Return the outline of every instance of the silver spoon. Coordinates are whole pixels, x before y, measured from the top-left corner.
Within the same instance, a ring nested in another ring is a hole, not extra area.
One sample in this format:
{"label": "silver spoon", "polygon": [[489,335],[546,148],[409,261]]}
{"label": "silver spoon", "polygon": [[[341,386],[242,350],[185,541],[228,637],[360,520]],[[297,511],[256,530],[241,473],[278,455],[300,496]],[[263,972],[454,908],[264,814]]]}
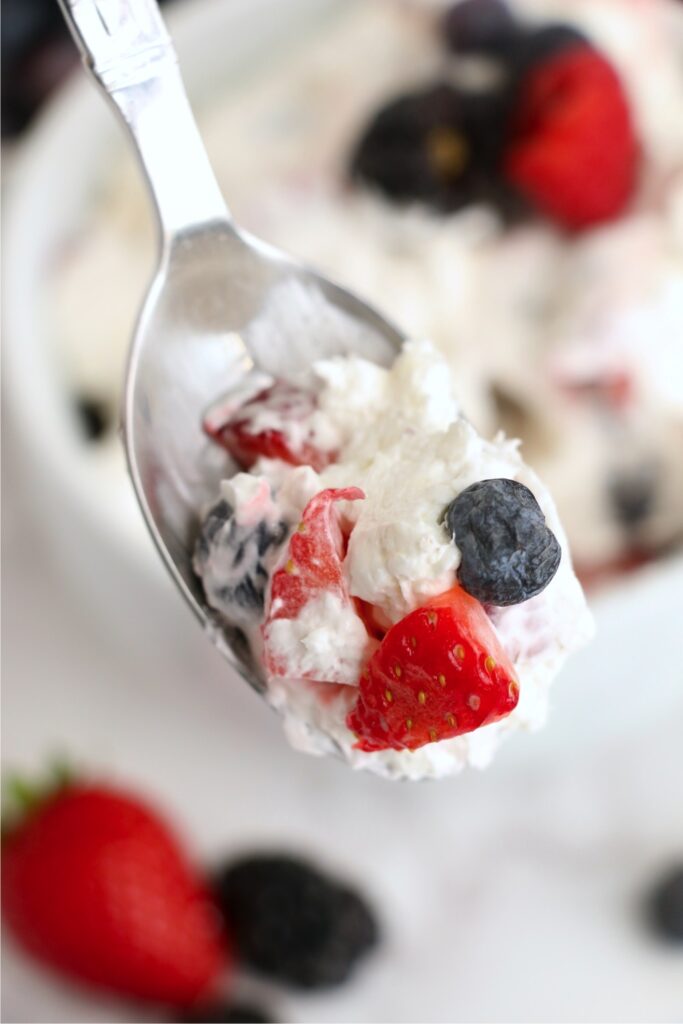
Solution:
{"label": "silver spoon", "polygon": [[202,510],[217,496],[219,480],[237,468],[202,436],[201,423],[206,407],[256,369],[274,375],[306,369],[313,358],[353,351],[387,366],[405,337],[360,299],[279,250],[240,230],[231,218],[216,181],[185,94],[174,51],[155,0],[59,0],[89,72],[121,116],[140,160],[156,209],[159,231],[159,262],[136,326],[129,357],[123,403],[123,439],[135,491],[148,527],[160,553],[185,599],[234,667],[258,690],[264,686],[260,670],[239,630],[228,631],[207,605],[192,566],[193,549]]}

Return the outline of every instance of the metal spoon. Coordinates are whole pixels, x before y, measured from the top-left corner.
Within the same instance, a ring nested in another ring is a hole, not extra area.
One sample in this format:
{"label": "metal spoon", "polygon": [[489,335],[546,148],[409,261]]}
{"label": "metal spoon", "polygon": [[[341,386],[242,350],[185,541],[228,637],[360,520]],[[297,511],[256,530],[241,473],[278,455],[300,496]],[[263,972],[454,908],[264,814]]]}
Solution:
{"label": "metal spoon", "polygon": [[239,229],[231,218],[216,181],[185,94],[174,51],[155,0],[59,0],[89,72],[121,116],[139,157],[156,208],[159,230],[159,263],[134,332],[124,392],[123,439],[135,491],[148,527],[160,553],[185,599],[234,667],[258,690],[263,686],[260,670],[238,630],[228,631],[206,604],[192,565],[193,548],[202,511],[217,494],[219,479],[236,470],[203,436],[200,423],[209,404],[255,369],[276,375],[304,368],[313,358],[353,351],[382,364],[389,364],[405,337],[360,299],[281,252]]}

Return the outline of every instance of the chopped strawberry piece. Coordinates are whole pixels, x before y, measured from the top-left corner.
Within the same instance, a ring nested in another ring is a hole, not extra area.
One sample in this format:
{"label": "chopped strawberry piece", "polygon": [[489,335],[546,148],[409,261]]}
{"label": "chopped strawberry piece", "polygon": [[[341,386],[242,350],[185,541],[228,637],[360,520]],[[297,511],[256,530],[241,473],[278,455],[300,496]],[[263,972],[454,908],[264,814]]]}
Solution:
{"label": "chopped strawberry piece", "polygon": [[635,188],[640,151],[627,99],[618,76],[609,62],[591,47],[578,45],[548,58],[537,65],[522,80],[517,108],[503,163],[504,174],[537,208],[567,228],[580,229],[617,216],[626,205]]}
{"label": "chopped strawberry piece", "polygon": [[[227,412],[221,416],[220,410],[206,417],[203,424],[204,431],[214,440],[223,446],[243,468],[249,469],[259,457],[278,459],[293,465],[309,465],[319,472],[335,459],[336,453],[319,450],[312,442],[310,430],[304,425],[316,408],[315,396],[310,392],[283,381],[276,381],[273,385],[261,391],[236,410],[227,407]],[[279,426],[283,423],[292,429],[284,430]]]}
{"label": "chopped strawberry piece", "polygon": [[295,619],[309,602],[323,593],[330,593],[338,597],[344,605],[351,607],[352,603],[344,577],[342,563],[345,546],[345,541],[335,503],[342,500],[352,501],[364,498],[364,493],[357,486],[339,489],[326,489],[314,496],[304,510],[301,521],[291,536],[284,565],[274,573],[271,584],[269,605],[263,629],[266,665],[271,674],[287,675],[287,668],[268,651],[268,627],[274,621],[280,619]]}
{"label": "chopped strawberry piece", "polygon": [[426,744],[458,736],[505,717],[515,708],[519,695],[519,687],[511,664],[481,604],[457,586],[402,618],[389,630],[361,676],[357,703],[347,718],[348,727],[358,736],[357,748],[365,751],[416,749]]}
{"label": "chopped strawberry piece", "polygon": [[323,590],[347,594],[342,568],[344,541],[338,516],[334,506],[335,502],[342,500],[352,501],[364,498],[364,494],[357,486],[339,489],[326,489],[314,496],[304,510],[302,519],[291,537],[284,566],[274,574],[271,588],[270,619],[296,617],[307,602]]}

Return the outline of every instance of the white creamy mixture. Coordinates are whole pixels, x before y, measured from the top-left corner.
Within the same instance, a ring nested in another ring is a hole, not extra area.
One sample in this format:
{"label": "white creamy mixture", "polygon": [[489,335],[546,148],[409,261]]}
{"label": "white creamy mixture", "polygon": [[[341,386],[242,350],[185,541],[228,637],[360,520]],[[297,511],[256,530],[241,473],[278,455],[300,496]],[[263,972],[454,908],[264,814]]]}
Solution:
{"label": "white creamy mixture", "polygon": [[[315,264],[378,305],[413,337],[431,337],[450,363],[457,397],[477,429],[490,438],[500,426],[524,441],[526,459],[552,487],[577,560],[589,567],[621,557],[634,540],[618,521],[609,498],[609,481],[617,474],[653,467],[656,477],[652,509],[639,528],[637,541],[656,550],[683,536],[683,397],[681,385],[683,314],[683,5],[673,0],[521,0],[512,6],[534,21],[565,20],[584,30],[617,66],[630,97],[644,152],[643,182],[631,208],[617,221],[571,239],[542,222],[506,232],[492,209],[479,205],[448,216],[417,207],[401,208],[348,183],[346,171],[352,146],[372,114],[393,96],[432,81],[444,71],[444,54],[436,43],[433,16],[440,3],[346,0],[330,24],[301,48],[272,61],[240,89],[234,83],[205,110],[201,125],[218,177],[237,219],[256,233]],[[94,214],[94,221],[66,256],[57,282],[57,315],[66,370],[76,388],[114,403],[130,329],[153,260],[146,199],[133,166],[119,175]],[[635,395],[629,414],[610,415],[577,383],[588,383],[611,371],[630,373]],[[118,476],[116,486],[127,487],[119,453]]]}
{"label": "white creamy mixture", "polygon": [[[352,528],[343,569],[350,593],[374,606],[386,625],[393,624],[427,600],[453,587],[461,554],[442,524],[444,509],[461,491],[478,480],[502,477],[518,480],[532,490],[564,551],[558,572],[542,593],[521,605],[495,610],[491,615],[520,682],[520,702],[507,718],[451,740],[429,744],[417,750],[365,753],[354,749],[354,738],[345,723],[362,667],[373,648],[359,615],[329,594],[313,600],[296,619],[277,619],[268,625],[268,642],[290,666],[291,678],[271,678],[268,683],[268,698],[284,715],[287,735],[296,747],[317,755],[340,750],[352,765],[393,777],[439,777],[471,764],[483,768],[507,733],[542,725],[546,714],[549,687],[568,653],[582,645],[591,633],[591,621],[580,586],[574,574],[564,534],[548,491],[520,458],[517,442],[500,437],[485,442],[460,412],[444,361],[427,342],[411,342],[388,371],[357,357],[339,357],[316,364],[319,388],[317,417],[341,454],[321,473],[264,459],[223,486],[223,493],[242,521],[265,516],[271,524],[283,520],[296,525],[308,500],[325,487],[360,486],[365,499],[340,503]],[[210,603],[222,610],[216,595],[227,578],[219,560],[198,564]],[[242,622],[257,653],[262,647],[260,618]],[[342,687],[307,681],[298,674],[312,671]],[[286,543],[269,564],[269,573],[287,558]],[[287,432],[285,421],[271,424]]]}

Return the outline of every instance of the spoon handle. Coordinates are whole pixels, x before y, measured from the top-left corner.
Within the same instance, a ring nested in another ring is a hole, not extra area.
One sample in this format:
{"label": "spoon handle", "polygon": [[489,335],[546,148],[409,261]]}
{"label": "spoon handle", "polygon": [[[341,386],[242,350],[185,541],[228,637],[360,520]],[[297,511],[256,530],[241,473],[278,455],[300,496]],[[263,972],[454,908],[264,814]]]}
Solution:
{"label": "spoon handle", "polygon": [[82,54],[84,63],[98,85],[119,112],[134,142],[156,206],[162,235],[167,241],[187,229],[211,221],[228,219],[229,214],[211,167],[187,98],[178,67],[176,54],[155,0],[59,0],[66,20]]}

